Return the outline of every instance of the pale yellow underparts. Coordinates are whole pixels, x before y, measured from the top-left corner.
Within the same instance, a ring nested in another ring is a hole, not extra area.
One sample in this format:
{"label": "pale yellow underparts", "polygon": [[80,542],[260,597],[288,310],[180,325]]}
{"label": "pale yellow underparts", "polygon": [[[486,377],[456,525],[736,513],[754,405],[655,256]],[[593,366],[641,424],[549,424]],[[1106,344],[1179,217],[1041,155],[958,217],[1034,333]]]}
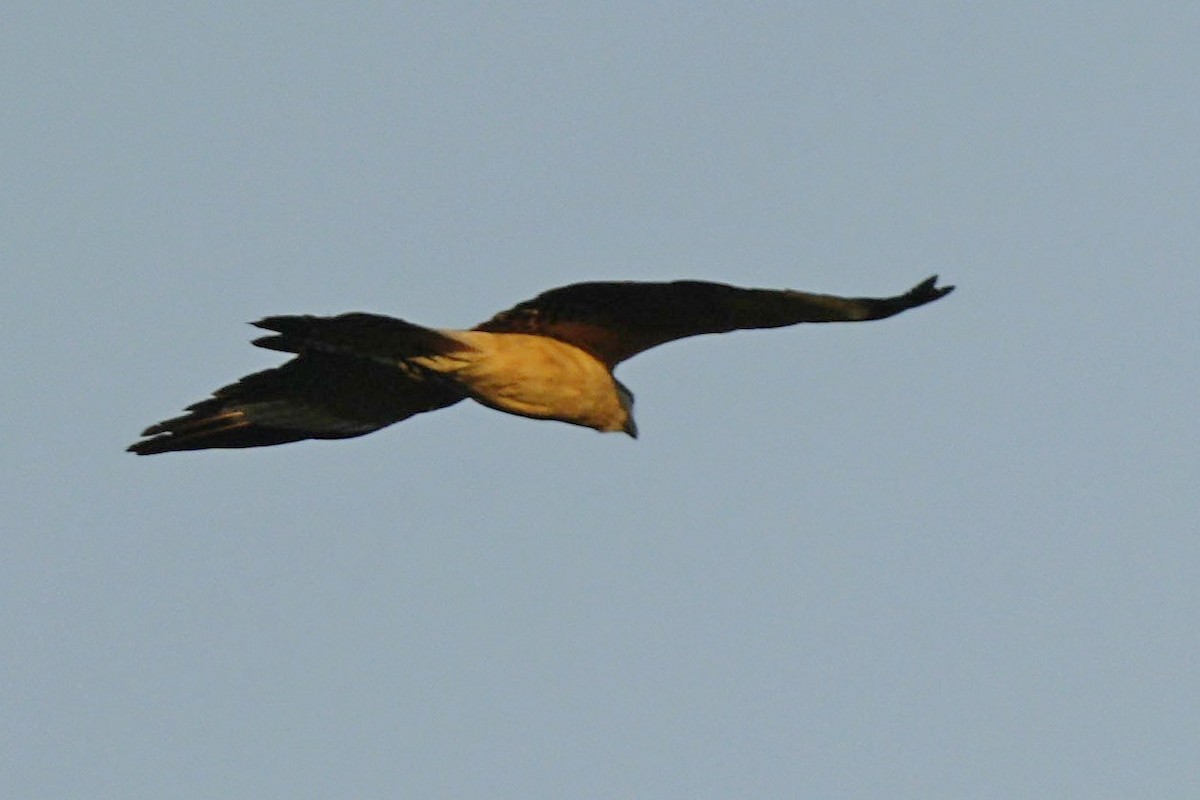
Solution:
{"label": "pale yellow underparts", "polygon": [[577,347],[549,337],[516,333],[493,333],[478,331],[443,330],[438,332],[463,343],[469,347],[449,355],[425,356],[410,360],[437,372],[451,375],[479,402],[494,409],[531,418],[557,420],[588,427],[604,432],[624,432],[637,436],[632,414],[633,396],[616,381],[607,367],[592,355]]}

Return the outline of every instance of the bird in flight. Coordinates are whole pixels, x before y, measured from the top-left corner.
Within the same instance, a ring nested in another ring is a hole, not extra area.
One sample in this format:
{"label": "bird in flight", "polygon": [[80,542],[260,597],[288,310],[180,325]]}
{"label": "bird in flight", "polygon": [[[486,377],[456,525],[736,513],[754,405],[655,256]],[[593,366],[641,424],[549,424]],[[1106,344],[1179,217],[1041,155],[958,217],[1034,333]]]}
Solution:
{"label": "bird in flight", "polygon": [[142,455],[188,450],[266,446],[309,439],[339,439],[364,435],[423,412],[445,408],[468,398],[494,409],[529,418],[554,420],[636,437],[632,394],[612,373],[618,363],[654,346],[694,335],[788,326],[808,322],[844,322],[882,319],[937,300],[953,290],[952,286],[938,287],[935,275],[903,294],[886,298],[850,298],[788,290],[751,289],[700,281],[579,283],[547,291],[468,330],[430,329],[388,316],[351,312],[337,316],[269,316],[252,324],[273,333],[255,340],[254,345],[296,355],[282,366],[251,374],[187,408],[187,414],[152,425],[127,450]]}

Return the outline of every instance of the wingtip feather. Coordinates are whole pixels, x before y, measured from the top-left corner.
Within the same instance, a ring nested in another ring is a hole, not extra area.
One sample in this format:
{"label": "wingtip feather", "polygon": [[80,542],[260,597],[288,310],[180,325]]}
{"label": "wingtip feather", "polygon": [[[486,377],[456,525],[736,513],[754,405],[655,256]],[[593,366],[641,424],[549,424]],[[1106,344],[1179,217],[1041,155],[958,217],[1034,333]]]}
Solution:
{"label": "wingtip feather", "polygon": [[908,292],[908,297],[920,304],[928,303],[941,298],[954,291],[955,286],[936,286],[940,276],[935,274],[920,283]]}

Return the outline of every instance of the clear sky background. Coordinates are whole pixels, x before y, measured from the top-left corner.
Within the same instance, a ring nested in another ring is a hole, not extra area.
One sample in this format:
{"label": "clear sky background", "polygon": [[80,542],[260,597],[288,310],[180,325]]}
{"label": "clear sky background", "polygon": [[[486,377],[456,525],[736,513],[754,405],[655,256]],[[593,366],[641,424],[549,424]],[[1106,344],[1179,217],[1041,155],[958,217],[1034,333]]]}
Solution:
{"label": "clear sky background", "polygon": [[[1200,362],[1200,7],[1193,3],[1005,3],[150,4],[19,4],[6,10],[0,34],[0,381],[4,440],[0,471],[0,794],[7,798],[1196,798],[1200,789]],[[466,403],[357,440],[137,458],[122,451],[141,429],[280,356],[250,347],[248,321],[268,314],[376,311],[435,326],[468,326],[544,289],[578,280],[694,278],[856,295],[899,293],[934,272],[959,289],[945,300],[884,322],[702,337],[651,351],[618,370],[637,395],[641,440],[503,415]]]}

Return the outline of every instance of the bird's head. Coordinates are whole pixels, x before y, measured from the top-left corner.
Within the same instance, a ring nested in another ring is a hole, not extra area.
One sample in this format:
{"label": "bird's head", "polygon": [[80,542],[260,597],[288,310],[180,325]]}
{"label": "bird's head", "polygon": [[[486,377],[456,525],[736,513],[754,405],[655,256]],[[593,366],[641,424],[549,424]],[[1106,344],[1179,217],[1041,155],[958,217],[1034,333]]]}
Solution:
{"label": "bird's head", "polygon": [[624,421],[620,430],[636,440],[638,434],[637,426],[634,417],[634,405],[635,399],[633,394],[624,384],[614,379],[617,390],[619,400],[624,413]]}

